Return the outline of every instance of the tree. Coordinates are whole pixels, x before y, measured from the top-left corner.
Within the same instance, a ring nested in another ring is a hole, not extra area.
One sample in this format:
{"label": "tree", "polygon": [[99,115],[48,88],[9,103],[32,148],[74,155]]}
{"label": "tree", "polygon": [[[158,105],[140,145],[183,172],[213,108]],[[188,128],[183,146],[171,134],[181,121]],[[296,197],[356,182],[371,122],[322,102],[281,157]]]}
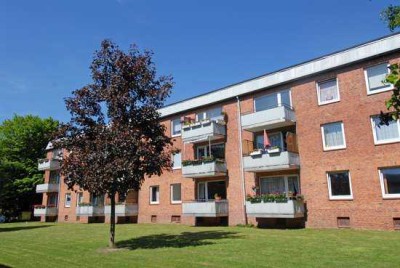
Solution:
{"label": "tree", "polygon": [[45,148],[51,136],[58,126],[58,122],[51,118],[43,119],[37,116],[30,115],[24,116],[14,115],[13,119],[5,120],[0,126],[0,206],[1,214],[5,214],[7,217],[16,216],[23,210],[30,210],[35,202],[40,202],[39,196],[35,192],[36,185],[43,182],[43,174],[37,168],[37,159],[42,158],[45,154]]}
{"label": "tree", "polygon": [[[389,67],[390,71],[384,82],[394,85],[393,93],[390,99],[386,101],[386,106],[389,112],[381,112],[381,124],[385,124],[388,125],[391,120],[398,120],[400,117],[400,70],[398,64],[393,64]],[[381,12],[381,19],[387,23],[388,27],[392,32],[396,29],[400,27],[400,6],[395,6],[391,5]]]}
{"label": "tree", "polygon": [[93,194],[100,195],[107,194],[111,202],[111,214],[109,247],[115,247],[115,194],[125,195],[129,189],[139,190],[144,179],[153,175],[161,175],[164,169],[170,169],[172,164],[170,155],[173,151],[171,139],[165,135],[166,127],[160,124],[160,116],[158,109],[162,107],[173,85],[171,77],[165,76],[157,77],[155,65],[152,60],[152,53],[148,51],[140,52],[133,44],[126,54],[109,40],[104,40],[101,44],[101,49],[96,52],[90,68],[92,75],[93,82],[73,92],[73,96],[66,99],[66,106],[71,115],[70,122],[62,125],[56,138],[55,147],[65,149],[69,152],[62,164],[61,171],[70,190],[76,185]]}

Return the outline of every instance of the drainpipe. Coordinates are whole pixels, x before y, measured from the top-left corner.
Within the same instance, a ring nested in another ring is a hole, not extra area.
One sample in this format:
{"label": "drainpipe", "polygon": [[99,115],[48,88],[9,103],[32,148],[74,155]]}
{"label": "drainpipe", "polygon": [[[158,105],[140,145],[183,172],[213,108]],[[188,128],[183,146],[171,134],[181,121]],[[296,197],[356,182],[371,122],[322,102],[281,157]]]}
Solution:
{"label": "drainpipe", "polygon": [[237,104],[237,114],[239,141],[239,147],[240,167],[240,173],[242,185],[242,199],[243,211],[244,215],[243,215],[246,226],[248,222],[247,218],[246,207],[246,195],[245,178],[243,164],[243,146],[242,142],[243,142],[242,138],[242,134],[241,113],[241,109],[239,96],[236,96]]}

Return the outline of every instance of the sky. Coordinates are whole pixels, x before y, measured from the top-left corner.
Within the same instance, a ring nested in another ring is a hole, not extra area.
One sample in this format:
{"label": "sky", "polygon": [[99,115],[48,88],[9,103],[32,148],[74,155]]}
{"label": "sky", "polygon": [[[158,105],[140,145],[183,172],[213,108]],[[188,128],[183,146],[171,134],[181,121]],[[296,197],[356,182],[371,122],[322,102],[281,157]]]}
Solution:
{"label": "sky", "polygon": [[65,1],[43,0],[0,0],[0,122],[17,114],[23,115],[32,114],[68,122],[70,116],[65,107],[64,98],[71,96],[71,92],[91,82],[89,67],[95,50],[99,49],[101,40],[108,38],[117,43],[124,50],[134,43],[141,49],[148,49],[154,51],[154,59],[159,75],[173,75],[175,85],[167,104],[191,97],[342,49],[390,34],[389,30],[379,17],[381,10],[391,4],[399,5],[400,1],[370,0],[335,0],[329,1],[313,0],[261,1],[188,0],[184,1],[126,0],[71,0]]}

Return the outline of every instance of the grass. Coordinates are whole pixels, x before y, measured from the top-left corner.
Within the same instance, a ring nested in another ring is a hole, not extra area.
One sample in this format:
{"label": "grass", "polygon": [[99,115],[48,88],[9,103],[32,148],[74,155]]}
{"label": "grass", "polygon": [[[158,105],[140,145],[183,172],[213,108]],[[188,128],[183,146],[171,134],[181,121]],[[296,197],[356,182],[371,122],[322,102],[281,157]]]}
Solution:
{"label": "grass", "polygon": [[117,226],[116,236],[119,250],[113,251],[107,250],[108,232],[108,224],[61,224],[39,223],[14,223],[10,224],[0,224],[0,267],[151,267],[291,267],[394,267],[400,263],[400,232],[341,230],[314,230],[310,229],[290,230],[273,230],[237,227],[193,227],[177,225],[126,224]]}

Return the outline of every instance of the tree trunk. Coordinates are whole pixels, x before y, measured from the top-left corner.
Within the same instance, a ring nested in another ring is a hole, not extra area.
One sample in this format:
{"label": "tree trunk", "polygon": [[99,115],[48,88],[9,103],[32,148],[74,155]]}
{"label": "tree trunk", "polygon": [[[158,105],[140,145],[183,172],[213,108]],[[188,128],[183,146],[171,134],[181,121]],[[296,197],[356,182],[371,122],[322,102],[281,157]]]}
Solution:
{"label": "tree trunk", "polygon": [[115,193],[114,193],[110,195],[111,203],[111,207],[110,224],[110,229],[109,246],[111,248],[115,248]]}

